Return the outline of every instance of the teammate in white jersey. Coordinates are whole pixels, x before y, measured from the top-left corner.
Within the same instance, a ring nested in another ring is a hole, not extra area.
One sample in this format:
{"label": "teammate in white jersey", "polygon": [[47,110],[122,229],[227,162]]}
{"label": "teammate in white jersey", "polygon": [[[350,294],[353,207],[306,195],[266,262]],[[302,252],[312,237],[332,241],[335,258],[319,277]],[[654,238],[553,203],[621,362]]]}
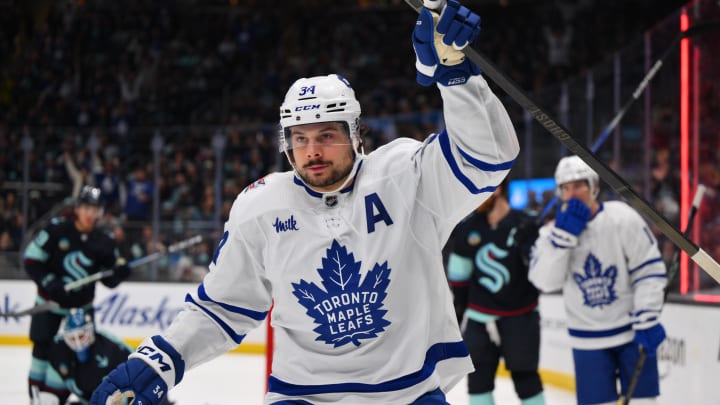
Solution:
{"label": "teammate in white jersey", "polygon": [[563,290],[569,332],[572,344],[578,404],[616,404],[619,396],[616,379],[619,375],[622,394],[626,393],[641,347],[649,354],[633,396],[632,404],[654,404],[659,392],[659,385],[656,350],[665,337],[665,332],[659,320],[664,297],[663,291],[667,281],[666,270],[655,239],[643,218],[626,203],[618,201],[598,202],[599,176],[577,156],[568,156],[559,161],[555,173],[558,195],[563,203],[553,222],[542,227],[532,252],[529,279],[543,292]]}
{"label": "teammate in white jersey", "polygon": [[348,81],[338,75],[301,78],[291,86],[280,109],[281,147],[295,170],[265,176],[237,196],[207,275],[194,293],[187,295],[185,308],[165,332],[145,340],[127,362],[115,369],[95,392],[91,404],[104,404],[132,396],[146,404],[156,404],[183,376],[184,371],[216,357],[239,345],[248,332],[262,322],[274,302],[271,321],[276,333],[275,353],[265,404],[446,404],[445,393],[473,368],[455,318],[451,294],[444,276],[441,250],[456,224],[489,196],[507,174],[520,149],[509,116],[476,67],[457,50],[474,41],[480,29],[478,16],[451,0],[437,23],[437,30],[446,35],[436,37],[432,13],[424,8],[412,36],[417,56],[417,81],[424,85],[437,84],[443,99],[446,129],[422,142],[402,137],[364,156],[359,129],[360,106]]}

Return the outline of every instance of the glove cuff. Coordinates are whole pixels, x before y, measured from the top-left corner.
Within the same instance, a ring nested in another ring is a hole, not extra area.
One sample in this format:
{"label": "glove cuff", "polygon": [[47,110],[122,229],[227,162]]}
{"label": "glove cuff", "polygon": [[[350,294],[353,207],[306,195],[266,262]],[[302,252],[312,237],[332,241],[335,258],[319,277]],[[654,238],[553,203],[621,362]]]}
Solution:
{"label": "glove cuff", "polygon": [[579,242],[577,236],[561,228],[555,226],[551,229],[550,238],[551,242],[554,247],[564,249],[568,249],[577,247]]}
{"label": "glove cuff", "polygon": [[479,75],[481,71],[477,66],[466,58],[461,64],[450,66],[440,65],[437,70],[436,77],[437,75],[437,82],[442,85],[447,87],[457,85],[466,84],[471,76]]}
{"label": "glove cuff", "polygon": [[141,343],[136,352],[129,355],[128,359],[137,358],[143,361],[151,367],[163,380],[166,383],[168,391],[180,382],[184,375],[185,363],[181,356],[165,339],[158,335],[146,339]]}
{"label": "glove cuff", "polygon": [[654,327],[659,324],[659,312],[655,311],[641,311],[635,315],[633,322],[632,328],[635,330],[646,330]]}

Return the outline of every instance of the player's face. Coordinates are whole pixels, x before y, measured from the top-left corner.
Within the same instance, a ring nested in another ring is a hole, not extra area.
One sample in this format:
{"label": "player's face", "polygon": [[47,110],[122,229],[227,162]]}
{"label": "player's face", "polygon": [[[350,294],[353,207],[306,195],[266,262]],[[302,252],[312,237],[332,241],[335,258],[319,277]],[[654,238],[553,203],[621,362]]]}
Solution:
{"label": "player's face", "polygon": [[306,184],[321,192],[333,191],[342,184],[351,173],[354,160],[354,154],[350,139],[342,123],[333,122],[300,125],[290,128],[290,142],[296,171]]}
{"label": "player's face", "polygon": [[572,198],[575,198],[580,200],[589,207],[593,206],[594,199],[592,197],[588,181],[584,180],[578,180],[560,184],[561,200],[565,202]]}
{"label": "player's face", "polygon": [[75,208],[75,212],[76,216],[75,223],[76,228],[82,233],[86,233],[92,231],[94,227],[95,223],[100,217],[100,208],[96,206],[82,204]]}

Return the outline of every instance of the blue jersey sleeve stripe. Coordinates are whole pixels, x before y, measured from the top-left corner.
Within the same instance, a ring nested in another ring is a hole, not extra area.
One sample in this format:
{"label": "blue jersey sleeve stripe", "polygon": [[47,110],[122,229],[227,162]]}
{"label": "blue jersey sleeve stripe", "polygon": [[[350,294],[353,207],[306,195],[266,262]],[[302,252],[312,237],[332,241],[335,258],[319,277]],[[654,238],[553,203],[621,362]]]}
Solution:
{"label": "blue jersey sleeve stripe", "polygon": [[593,331],[573,329],[568,329],[570,336],[581,338],[600,338],[613,336],[631,330],[632,326],[630,324],[616,328],[607,330],[601,330]]}
{"label": "blue jersey sleeve stripe", "polygon": [[631,283],[631,286],[634,286],[639,282],[646,279],[653,278],[667,278],[666,274],[650,274],[652,275],[647,275],[639,278],[635,280]]}
{"label": "blue jersey sleeve stripe", "polygon": [[268,391],[289,396],[298,396],[319,394],[353,392],[383,392],[400,390],[417,384],[428,378],[433,372],[438,362],[452,358],[459,358],[469,356],[468,350],[463,342],[453,342],[451,343],[439,343],[432,346],[426,353],[425,361],[421,369],[413,373],[391,380],[375,384],[357,383],[341,383],[317,385],[298,385],[283,381],[271,375],[268,381]]}
{"label": "blue jersey sleeve stripe", "polygon": [[444,156],[450,167],[453,174],[472,194],[479,194],[485,192],[492,192],[498,187],[494,186],[490,186],[479,189],[474,185],[472,181],[463,174],[454,157],[451,151],[451,147],[448,135],[444,129],[438,137],[440,146]]}
{"label": "blue jersey sleeve stripe", "polygon": [[464,159],[477,168],[484,171],[497,171],[510,170],[514,164],[514,160],[497,164],[493,164],[482,161],[477,159],[470,155],[460,148],[458,146],[458,151]]}
{"label": "blue jersey sleeve stripe", "polygon": [[638,311],[633,314],[634,316],[638,316],[649,313],[659,314],[661,312],[658,310],[641,310],[639,311]]}
{"label": "blue jersey sleeve stripe", "polygon": [[659,258],[652,259],[645,262],[634,268],[629,270],[628,272],[629,274],[633,274],[634,272],[639,270],[646,266],[662,261],[662,257],[657,257]]}
{"label": "blue jersey sleeve stripe", "polygon": [[219,302],[212,299],[208,296],[204,288],[204,284],[200,284],[197,290],[198,296],[201,300],[211,302],[218,305],[224,309],[231,312],[241,314],[246,316],[255,320],[262,321],[267,315],[267,311],[263,312],[255,311],[245,308],[235,306]]}
{"label": "blue jersey sleeve stripe", "polygon": [[185,300],[187,302],[191,303],[195,305],[201,310],[206,313],[209,317],[215,321],[235,343],[240,344],[246,335],[242,335],[235,332],[227,323],[222,320],[216,315],[206,308],[193,300],[190,294],[187,294]]}

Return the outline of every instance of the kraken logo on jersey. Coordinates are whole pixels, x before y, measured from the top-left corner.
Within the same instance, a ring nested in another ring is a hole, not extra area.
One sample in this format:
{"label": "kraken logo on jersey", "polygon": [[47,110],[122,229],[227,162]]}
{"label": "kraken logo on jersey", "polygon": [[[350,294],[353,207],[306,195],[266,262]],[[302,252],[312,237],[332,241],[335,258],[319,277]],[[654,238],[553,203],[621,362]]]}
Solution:
{"label": "kraken logo on jersey", "polygon": [[594,307],[609,305],[617,299],[616,293],[614,288],[617,276],[617,268],[614,266],[610,266],[604,272],[601,263],[594,255],[589,254],[584,265],[584,275],[574,273],[573,278],[583,293],[585,306]]}
{"label": "kraken logo on jersey", "polygon": [[475,257],[475,263],[478,269],[487,276],[478,277],[478,283],[484,286],[492,293],[497,293],[506,284],[510,281],[510,274],[506,266],[499,262],[497,259],[503,259],[508,256],[508,251],[497,246],[493,243],[489,243],[478,250]]}
{"label": "kraken logo on jersey", "polygon": [[67,254],[63,259],[63,266],[70,278],[75,280],[83,278],[89,276],[85,268],[93,263],[89,258],[85,256],[83,252],[79,251],[74,251]]}
{"label": "kraken logo on jersey", "polygon": [[351,342],[357,346],[361,345],[361,339],[376,338],[378,333],[383,331],[391,323],[383,318],[388,310],[382,309],[388,285],[390,270],[386,262],[381,265],[376,263],[372,270],[368,271],[361,283],[361,262],[355,262],[353,253],[348,253],[347,248],[334,240],[331,247],[326,250],[326,257],[322,257],[322,267],[317,270],[322,279],[322,288],[314,283],[302,280],[298,283],[292,283],[293,293],[297,298],[299,303],[307,309],[306,313],[313,318],[315,323],[319,325],[313,330],[320,335],[315,339],[337,347],[342,346]]}

